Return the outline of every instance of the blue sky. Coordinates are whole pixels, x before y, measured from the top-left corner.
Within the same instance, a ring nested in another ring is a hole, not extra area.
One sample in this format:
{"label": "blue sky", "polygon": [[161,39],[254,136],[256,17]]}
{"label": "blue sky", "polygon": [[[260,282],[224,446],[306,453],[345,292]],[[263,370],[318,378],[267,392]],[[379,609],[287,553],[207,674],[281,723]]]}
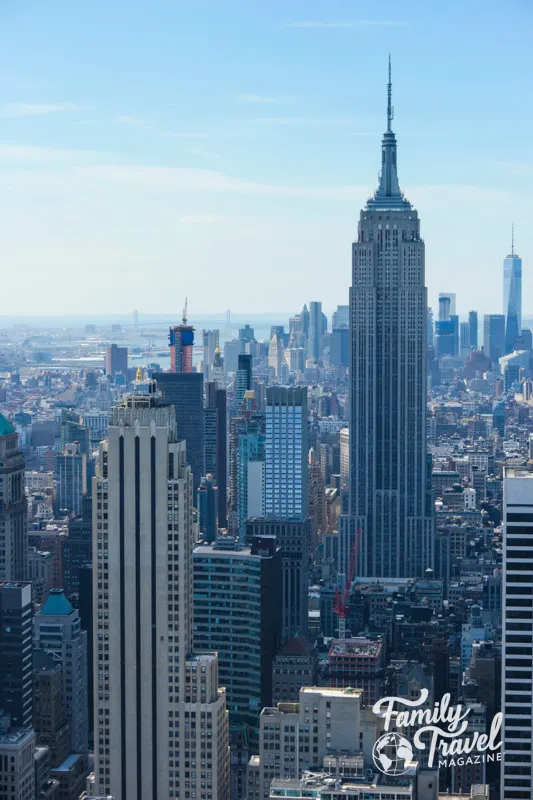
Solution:
{"label": "blue sky", "polygon": [[388,51],[393,59],[393,95],[401,187],[420,212],[430,303],[440,291],[457,291],[459,313],[502,311],[502,260],[509,249],[511,222],[515,223],[516,248],[524,260],[524,313],[532,312],[530,266],[533,261],[533,124],[531,42],[533,6],[528,0],[357,2],[346,0],[149,0],[0,0],[0,232],[3,292],[10,297],[6,313],[124,313],[134,309],[179,314],[187,294],[191,313],[293,311],[311,299],[322,299],[326,311],[347,300],[353,242],[360,209],[376,185],[385,115],[385,92]]}

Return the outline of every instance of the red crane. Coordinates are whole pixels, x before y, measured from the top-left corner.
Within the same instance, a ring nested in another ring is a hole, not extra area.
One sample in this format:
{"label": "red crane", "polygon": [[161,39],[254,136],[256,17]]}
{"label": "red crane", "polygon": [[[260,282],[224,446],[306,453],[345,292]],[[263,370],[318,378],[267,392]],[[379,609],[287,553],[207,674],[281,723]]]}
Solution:
{"label": "red crane", "polygon": [[346,578],[342,594],[337,586],[335,590],[336,595],[333,610],[338,616],[339,620],[339,639],[344,640],[346,636],[346,618],[350,593],[353,581],[360,541],[361,529],[357,529],[351,555],[348,574]]}

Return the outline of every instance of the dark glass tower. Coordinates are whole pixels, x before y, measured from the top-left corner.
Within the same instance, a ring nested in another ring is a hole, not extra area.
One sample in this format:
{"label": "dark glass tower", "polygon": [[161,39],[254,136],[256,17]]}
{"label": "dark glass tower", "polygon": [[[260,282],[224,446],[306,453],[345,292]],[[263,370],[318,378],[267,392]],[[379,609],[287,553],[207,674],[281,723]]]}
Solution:
{"label": "dark glass tower", "polygon": [[427,293],[425,285],[425,253],[417,212],[400,191],[397,173],[397,144],[391,125],[393,117],[389,61],[387,128],[382,141],[382,162],[378,189],[360,214],[357,239],[352,248],[352,285],[350,293],[351,367],[350,397],[350,499],[351,533],[360,528],[362,532],[358,568],[360,575],[383,577],[422,576],[426,569],[434,564],[434,522],[426,441],[427,343]]}

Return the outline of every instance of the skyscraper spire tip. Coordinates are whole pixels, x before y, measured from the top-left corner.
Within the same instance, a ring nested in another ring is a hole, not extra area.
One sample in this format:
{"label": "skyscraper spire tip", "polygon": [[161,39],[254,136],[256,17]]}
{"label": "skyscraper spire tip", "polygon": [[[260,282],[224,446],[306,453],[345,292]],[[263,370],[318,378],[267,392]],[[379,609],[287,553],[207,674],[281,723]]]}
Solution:
{"label": "skyscraper spire tip", "polygon": [[512,224],[512,242],[511,255],[515,256],[514,255],[514,221]]}
{"label": "skyscraper spire tip", "polygon": [[388,99],[387,106],[387,130],[389,133],[392,129],[392,121],[394,117],[394,110],[392,104],[392,81],[391,60],[391,56],[389,52],[388,73],[388,80],[387,95]]}

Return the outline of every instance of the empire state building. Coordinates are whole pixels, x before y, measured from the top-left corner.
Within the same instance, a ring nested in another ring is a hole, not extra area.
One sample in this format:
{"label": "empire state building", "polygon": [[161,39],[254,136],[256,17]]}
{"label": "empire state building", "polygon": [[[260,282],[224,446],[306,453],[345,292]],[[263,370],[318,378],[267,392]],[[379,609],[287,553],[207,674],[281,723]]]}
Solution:
{"label": "empire state building", "polygon": [[361,576],[392,577],[422,576],[434,560],[434,524],[430,466],[426,444],[427,342],[425,268],[425,251],[417,212],[400,191],[397,170],[397,142],[392,130],[391,75],[389,59],[387,127],[382,140],[382,158],[379,186],[360,214],[357,240],[352,247],[352,286],[350,292],[350,330],[351,352],[350,397],[350,530],[361,530],[358,572]]}

